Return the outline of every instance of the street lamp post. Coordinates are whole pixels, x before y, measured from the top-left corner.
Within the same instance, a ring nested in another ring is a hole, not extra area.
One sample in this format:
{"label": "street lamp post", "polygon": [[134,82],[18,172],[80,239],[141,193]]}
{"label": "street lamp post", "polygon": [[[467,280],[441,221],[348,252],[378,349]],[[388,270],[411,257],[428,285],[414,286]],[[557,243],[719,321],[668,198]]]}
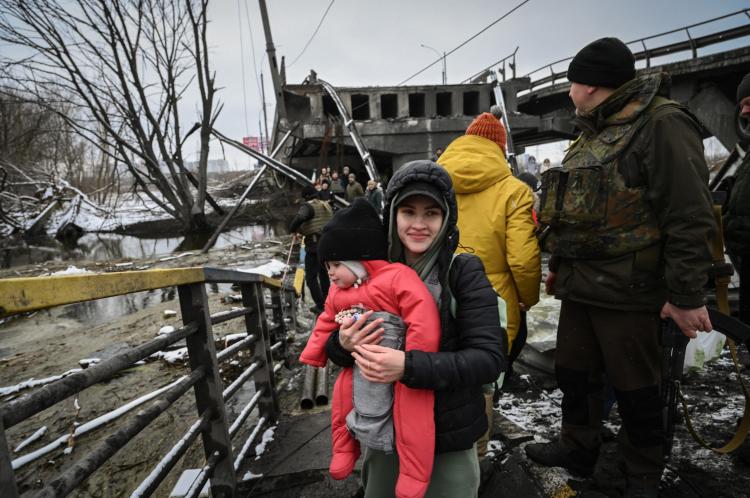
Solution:
{"label": "street lamp post", "polygon": [[442,84],[446,86],[447,80],[446,56],[446,54],[444,51],[442,54],[436,49],[430,46],[424,44],[420,44],[421,47],[431,50],[437,54],[438,56],[442,58]]}

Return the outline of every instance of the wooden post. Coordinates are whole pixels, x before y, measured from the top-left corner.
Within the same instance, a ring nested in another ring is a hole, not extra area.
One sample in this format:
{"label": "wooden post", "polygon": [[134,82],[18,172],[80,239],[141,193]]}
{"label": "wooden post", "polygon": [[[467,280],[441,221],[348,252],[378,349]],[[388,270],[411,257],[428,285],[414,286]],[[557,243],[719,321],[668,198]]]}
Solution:
{"label": "wooden post", "polygon": [[206,372],[205,377],[196,383],[194,387],[197,409],[199,415],[210,409],[213,415],[206,430],[202,431],[204,453],[207,460],[217,451],[220,456],[210,480],[212,496],[234,497],[237,482],[233,464],[232,450],[222,393],[223,387],[218,367],[206,291],[203,283],[178,286],[182,319],[185,324],[195,322],[198,327],[198,331],[186,338],[191,370],[203,365]]}
{"label": "wooden post", "polygon": [[252,313],[245,316],[247,334],[253,334],[257,337],[253,352],[253,360],[259,362],[260,367],[254,372],[254,382],[256,391],[264,390],[259,400],[258,406],[261,417],[265,417],[269,423],[275,422],[278,416],[279,408],[275,384],[274,367],[270,349],[270,339],[265,310],[265,303],[262,284],[258,283],[241,284],[242,301],[244,307],[252,309]]}
{"label": "wooden post", "polygon": [[6,439],[2,416],[0,416],[0,489],[2,489],[2,495],[11,498],[18,498],[19,494],[17,489],[15,477],[11,462],[10,454]]}

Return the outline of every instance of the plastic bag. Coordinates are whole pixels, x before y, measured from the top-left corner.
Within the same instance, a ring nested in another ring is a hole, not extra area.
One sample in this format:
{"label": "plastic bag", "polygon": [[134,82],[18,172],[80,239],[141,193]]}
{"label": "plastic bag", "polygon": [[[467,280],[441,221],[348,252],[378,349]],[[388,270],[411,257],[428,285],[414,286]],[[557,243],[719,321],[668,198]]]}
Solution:
{"label": "plastic bag", "polygon": [[697,338],[690,340],[686,348],[683,372],[704,368],[704,363],[719,357],[724,347],[726,340],[726,336],[715,330],[709,333],[699,332]]}

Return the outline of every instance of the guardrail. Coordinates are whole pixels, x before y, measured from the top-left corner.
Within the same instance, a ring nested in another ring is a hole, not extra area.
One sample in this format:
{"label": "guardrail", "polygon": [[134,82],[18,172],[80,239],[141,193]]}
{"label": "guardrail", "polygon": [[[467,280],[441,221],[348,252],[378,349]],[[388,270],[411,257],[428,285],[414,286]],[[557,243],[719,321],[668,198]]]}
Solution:
{"label": "guardrail", "polygon": [[[626,45],[640,44],[643,50],[634,53],[636,61],[646,60],[646,67],[651,67],[652,58],[668,55],[685,51],[691,51],[691,59],[696,59],[698,55],[698,49],[715,44],[743,37],[750,36],[750,24],[740,26],[720,31],[699,37],[695,37],[691,34],[690,29],[733,17],[743,15],[750,20],[750,9],[743,9],[738,11],[677,29],[638,39],[627,42]],[[557,81],[565,78],[567,74],[567,69],[555,72],[554,67],[558,64],[571,60],[572,56],[542,66],[526,74],[523,78],[530,78],[535,74],[546,69],[551,73],[546,76],[530,81],[527,91],[548,84],[553,84]],[[672,43],[652,48],[646,47],[646,41],[681,32],[686,33],[687,39],[682,41]]]}
{"label": "guardrail", "polygon": [[[96,383],[108,380],[124,369],[185,338],[189,360],[190,372],[157,393],[149,404],[45,485],[35,496],[66,496],[190,389],[194,391],[198,418],[132,493],[132,497],[150,496],[200,434],[206,461],[186,496],[197,497],[208,480],[213,497],[234,497],[238,482],[236,472],[262,427],[275,421],[279,412],[275,375],[286,359],[286,318],[290,317],[296,326],[296,297],[299,291],[276,280],[257,274],[212,268],[184,268],[178,269],[11,279],[0,280],[0,317],[78,302],[167,287],[177,286],[183,325],[175,330],[120,353],[107,360],[48,384],[28,394],[0,405],[0,492],[3,497],[19,497],[14,470],[23,464],[23,456],[13,460],[9,451],[5,433],[13,426]],[[242,302],[241,309],[210,314],[205,286],[209,283],[233,283],[240,287]],[[212,326],[226,321],[244,318],[246,337],[218,353],[215,347]],[[227,361],[247,347],[252,347],[252,362],[230,385],[223,387],[218,364]],[[225,411],[225,404],[249,378],[253,380],[256,393],[230,424]],[[258,421],[238,453],[233,452],[232,440],[256,406],[258,410]],[[268,323],[265,290],[271,293],[271,311],[273,326]]]}

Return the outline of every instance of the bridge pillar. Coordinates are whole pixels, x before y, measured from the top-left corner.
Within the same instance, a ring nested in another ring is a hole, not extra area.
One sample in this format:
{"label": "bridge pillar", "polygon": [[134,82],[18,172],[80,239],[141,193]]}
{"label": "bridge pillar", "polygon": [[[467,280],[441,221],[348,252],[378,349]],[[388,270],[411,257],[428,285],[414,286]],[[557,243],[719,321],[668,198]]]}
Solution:
{"label": "bridge pillar", "polygon": [[380,93],[369,93],[369,97],[370,119],[373,120],[381,118],[381,114]]}
{"label": "bridge pillar", "polygon": [[311,114],[311,119],[323,119],[323,107],[322,94],[318,93],[309,93],[308,96],[310,102]]}
{"label": "bridge pillar", "polygon": [[705,87],[688,101],[688,107],[701,121],[706,127],[722,144],[726,149],[731,151],[738,139],[735,129],[735,119],[736,105],[714,84]]}
{"label": "bridge pillar", "polygon": [[431,91],[423,91],[424,95],[425,103],[425,117],[430,118],[436,117],[436,95],[435,91],[429,90]]}
{"label": "bridge pillar", "polygon": [[463,116],[463,91],[459,90],[453,90],[451,99],[452,103],[452,109],[451,116]]}
{"label": "bridge pillar", "polygon": [[398,117],[401,118],[409,117],[409,102],[408,93],[404,91],[400,91],[397,95],[398,109]]}

